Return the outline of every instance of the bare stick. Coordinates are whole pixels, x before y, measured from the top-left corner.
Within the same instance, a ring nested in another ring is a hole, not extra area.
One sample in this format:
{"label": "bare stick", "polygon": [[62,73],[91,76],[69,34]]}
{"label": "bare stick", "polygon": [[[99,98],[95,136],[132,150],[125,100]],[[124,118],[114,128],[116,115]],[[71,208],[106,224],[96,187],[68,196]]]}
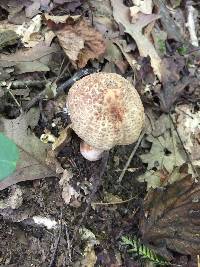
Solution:
{"label": "bare stick", "polygon": [[128,166],[129,168],[130,163],[138,148],[143,137],[145,133],[145,131],[142,131],[136,144],[128,159],[128,161],[127,161],[125,166],[120,175],[117,182],[120,183],[121,183],[122,180],[125,174],[125,171],[126,173]]}
{"label": "bare stick", "polygon": [[31,87],[35,87],[39,88],[43,87],[46,83],[46,81],[44,80],[24,80],[26,81],[20,80],[15,80],[17,81],[13,81],[11,84],[11,87],[9,88],[15,89],[20,88]]}
{"label": "bare stick", "polygon": [[72,261],[71,250],[71,242],[70,241],[68,229],[66,224],[64,224],[65,232],[67,240],[68,255],[69,261],[70,263]]}
{"label": "bare stick", "polygon": [[55,265],[56,258],[58,250],[58,247],[59,245],[62,232],[62,210],[61,208],[60,221],[60,227],[59,231],[58,236],[55,242],[55,246],[53,254],[51,258],[51,263],[50,261],[49,267],[54,267]]}
{"label": "bare stick", "polygon": [[133,200],[134,199],[138,198],[136,197],[132,197],[132,198],[125,200],[118,201],[112,202],[93,202],[92,205],[104,206],[115,205],[127,203]]}

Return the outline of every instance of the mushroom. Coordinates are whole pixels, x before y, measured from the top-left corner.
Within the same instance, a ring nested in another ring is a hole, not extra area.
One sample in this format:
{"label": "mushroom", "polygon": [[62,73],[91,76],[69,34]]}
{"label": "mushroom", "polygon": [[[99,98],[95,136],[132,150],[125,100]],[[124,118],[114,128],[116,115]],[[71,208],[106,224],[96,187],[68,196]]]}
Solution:
{"label": "mushroom", "polygon": [[112,148],[117,145],[127,145],[135,142],[138,138],[144,125],[144,109],[139,94],[129,81],[117,74],[113,73],[95,73],[84,77],[78,81],[70,88],[67,99],[67,104],[72,124],[72,128],[75,132],[83,141],[80,145],[80,152],[87,160],[94,161],[100,159],[103,152]]}

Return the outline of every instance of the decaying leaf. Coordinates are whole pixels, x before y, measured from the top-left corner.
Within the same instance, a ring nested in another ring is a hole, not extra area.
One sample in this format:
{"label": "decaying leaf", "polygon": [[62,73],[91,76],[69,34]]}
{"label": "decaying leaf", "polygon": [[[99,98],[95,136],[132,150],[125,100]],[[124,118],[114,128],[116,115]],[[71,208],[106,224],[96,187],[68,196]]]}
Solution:
{"label": "decaying leaf", "polygon": [[71,136],[72,130],[71,125],[69,125],[59,133],[59,136],[52,145],[52,150],[59,151],[71,140]]}
{"label": "decaying leaf", "polygon": [[154,4],[158,9],[159,10],[160,18],[163,28],[164,31],[166,31],[169,39],[173,39],[177,41],[182,43],[184,39],[185,39],[180,30],[180,29],[175,22],[172,16],[170,11],[163,1],[159,0],[153,0]]}
{"label": "decaying leaf", "polygon": [[90,244],[89,244],[85,247],[84,252],[84,253],[83,257],[81,261],[75,262],[75,267],[94,267],[97,259],[94,249],[94,248],[95,247]]}
{"label": "decaying leaf", "polygon": [[146,140],[153,144],[152,145],[149,153],[144,154],[140,156],[143,162],[148,164],[146,173],[138,177],[138,181],[142,182],[147,181],[147,189],[163,186],[170,182],[168,177],[175,171],[176,167],[180,167],[187,161],[187,157],[184,150],[179,138],[174,130],[169,130],[169,129],[164,132],[164,134],[156,138],[151,135],[148,136]]}
{"label": "decaying leaf", "polygon": [[15,69],[15,73],[17,74],[36,72],[45,72],[49,71],[49,67],[46,65],[38,61],[35,61],[31,62],[23,62],[17,63]]}
{"label": "decaying leaf", "polygon": [[159,30],[155,28],[151,31],[151,32],[154,42],[155,47],[157,51],[160,56],[164,56],[166,53],[166,49],[165,42],[167,39],[167,33],[165,31]]}
{"label": "decaying leaf", "polygon": [[10,67],[14,67],[13,70],[15,69],[15,73],[18,74],[34,72],[45,72],[49,71],[48,63],[51,60],[52,54],[58,52],[59,50],[58,46],[54,45],[50,47],[43,42],[42,42],[32,48],[28,49],[23,49],[19,50],[14,54],[8,54],[10,55],[2,54],[0,56],[0,67],[2,67],[6,72]]}
{"label": "decaying leaf", "polygon": [[20,158],[17,164],[16,170],[13,175],[9,176],[0,183],[0,190],[1,190],[11,185],[21,181],[39,179],[46,177],[55,175],[54,171],[45,165],[46,153],[49,148],[49,146],[41,142],[33,133],[29,133],[29,127],[32,127],[37,124],[39,118],[37,109],[34,114],[33,109],[26,114],[21,115],[17,118],[13,120],[8,120],[4,118],[0,118],[1,131],[8,137],[14,141],[20,150]]}
{"label": "decaying leaf", "polygon": [[180,166],[186,161],[186,157],[181,145],[180,141],[175,131],[169,131],[169,130],[165,132],[163,136],[159,136],[158,138],[154,138],[153,136],[149,136],[147,137],[147,141],[151,142],[152,146],[150,152],[146,154],[141,155],[141,158],[144,163],[148,163],[148,165],[147,170],[151,170],[155,168],[159,170],[163,168],[163,167],[170,173],[173,171],[174,167]]}
{"label": "decaying leaf", "polygon": [[79,232],[81,236],[81,239],[87,241],[87,243],[84,249],[83,258],[79,261],[75,262],[74,266],[79,267],[94,267],[97,260],[97,257],[94,249],[94,245],[100,244],[99,243],[99,242],[94,234],[88,229],[84,227],[83,227],[79,229]]}
{"label": "decaying leaf", "polygon": [[78,207],[80,206],[80,202],[77,200],[80,195],[79,194],[70,184],[70,180],[72,179],[73,175],[73,173],[69,170],[64,169],[63,172],[62,176],[59,182],[60,186],[62,186],[63,190],[62,193],[62,197],[64,201],[68,206],[69,204],[74,207]]}
{"label": "decaying leaf", "polygon": [[115,64],[120,70],[120,71],[124,74],[128,66],[127,62],[125,61],[120,50],[113,42],[109,40],[109,41],[106,42],[106,52],[104,57],[110,62]]}
{"label": "decaying leaf", "polygon": [[55,33],[58,38],[60,43],[66,54],[73,63],[75,67],[82,68],[87,64],[88,60],[97,58],[102,55],[105,51],[105,44],[102,36],[99,32],[89,25],[89,24],[86,20],[75,17],[70,17],[64,18],[57,15],[56,19],[52,16],[46,16],[47,22],[50,28],[54,30]]}
{"label": "decaying leaf", "polygon": [[151,64],[153,68],[155,73],[158,77],[160,80],[161,78],[161,71],[160,73],[161,60],[154,47],[147,37],[144,36],[141,30],[151,22],[159,18],[161,16],[153,14],[149,15],[140,14],[136,23],[131,23],[129,20],[129,8],[124,5],[122,0],[111,0],[111,1],[113,8],[113,15],[117,23],[122,24],[124,27],[126,32],[132,36],[132,37],[135,41],[139,50],[141,56],[145,57],[150,56],[151,60]]}
{"label": "decaying leaf", "polygon": [[172,251],[185,255],[198,255],[200,250],[200,224],[199,220],[200,200],[200,182],[195,183],[189,174],[185,178],[170,185],[168,185],[164,192],[157,189],[153,190],[148,193],[144,203],[144,215],[140,223],[140,230],[142,234],[143,241],[150,243],[159,254],[170,260],[173,258]]}
{"label": "decaying leaf", "polygon": [[76,22],[80,17],[80,15],[72,16],[68,15],[58,16],[54,16],[46,14],[44,15],[48,25],[51,28],[57,28],[56,24],[57,25],[59,25],[59,27],[63,24],[68,23],[66,22],[71,21]]}
{"label": "decaying leaf", "polygon": [[37,15],[30,21],[26,23],[24,23],[18,27],[17,32],[20,36],[22,36],[21,40],[23,43],[25,47],[33,47],[39,43],[40,41],[44,39],[42,34],[40,31],[42,24],[42,20],[41,15]]}
{"label": "decaying leaf", "polygon": [[11,45],[16,44],[19,38],[19,37],[16,33],[15,31],[11,30],[0,30],[0,50],[5,47]]}
{"label": "decaying leaf", "polygon": [[192,106],[190,105],[181,105],[176,107],[176,114],[174,114],[175,119],[176,121],[177,129],[182,140],[185,148],[190,155],[192,160],[200,160],[200,111],[195,112]]}
{"label": "decaying leaf", "polygon": [[111,4],[109,0],[103,0],[105,1],[99,0],[91,0],[87,1],[89,2],[93,12],[93,23],[96,29],[105,36],[109,36],[113,34],[114,25],[114,21],[113,17]]}

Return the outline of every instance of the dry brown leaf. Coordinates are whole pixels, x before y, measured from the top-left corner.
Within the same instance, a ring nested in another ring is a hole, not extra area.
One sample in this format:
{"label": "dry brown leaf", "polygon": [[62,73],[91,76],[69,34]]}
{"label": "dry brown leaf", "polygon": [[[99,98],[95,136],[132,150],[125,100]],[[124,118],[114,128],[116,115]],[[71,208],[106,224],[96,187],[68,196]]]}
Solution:
{"label": "dry brown leaf", "polygon": [[24,23],[20,26],[18,28],[16,32],[21,36],[22,36],[21,40],[23,43],[25,47],[33,47],[39,43],[40,41],[44,40],[44,38],[41,31],[42,22],[42,18],[41,15],[38,15],[33,18],[33,19],[26,23]]}
{"label": "dry brown leaf", "polygon": [[44,16],[46,20],[49,27],[50,27],[54,26],[50,24],[54,23],[57,24],[64,24],[69,20],[71,20],[75,22],[76,21],[80,18],[80,15],[73,16],[67,15],[60,16],[56,16],[45,14]]}
{"label": "dry brown leaf", "polygon": [[64,169],[63,172],[62,176],[59,182],[59,185],[62,186],[62,197],[64,201],[68,206],[69,204],[74,207],[78,207],[82,204],[78,201],[78,197],[80,197],[80,194],[70,185],[70,181],[73,177],[73,173],[69,170]]}
{"label": "dry brown leaf", "polygon": [[97,30],[105,36],[106,36],[110,37],[113,33],[114,28],[115,29],[113,16],[112,13],[112,9],[111,5],[110,0],[104,0],[102,5],[102,0],[90,0],[88,1],[92,10],[93,22],[93,24]]}
{"label": "dry brown leaf", "polygon": [[[89,25],[87,21],[83,19],[78,20],[73,17],[63,18],[64,19],[57,18],[54,20],[48,16],[47,18],[49,27],[53,29],[55,33],[58,38],[60,43],[66,54],[72,62],[75,67],[82,68],[87,64],[88,60],[98,58],[105,52],[105,44],[102,36],[99,32]],[[55,21],[57,25],[55,28]]]}
{"label": "dry brown leaf", "polygon": [[58,47],[53,45],[50,47],[45,44],[42,42],[31,49],[19,50],[14,54],[8,54],[10,55],[1,54],[0,57],[0,66],[5,67],[9,66],[13,66],[18,62],[28,62],[32,61],[37,60],[43,57],[59,51]]}
{"label": "dry brown leaf", "polygon": [[161,74],[160,70],[161,60],[155,49],[153,45],[146,36],[143,35],[142,30],[145,26],[146,26],[151,22],[159,18],[160,16],[154,14],[148,15],[140,14],[138,19],[136,23],[132,24],[129,20],[129,8],[124,5],[122,0],[111,0],[111,1],[113,8],[113,15],[117,23],[122,24],[125,28],[125,32],[126,32],[132,36],[132,37],[135,41],[139,50],[141,56],[145,57],[150,56],[151,60],[151,64],[154,71],[160,80],[161,78]]}
{"label": "dry brown leaf", "polygon": [[124,74],[126,72],[128,65],[127,61],[123,58],[122,53],[118,47],[118,46],[114,44],[111,40],[108,40],[106,43],[106,52],[104,56],[105,60],[106,59],[111,63],[113,63],[118,67],[122,74]]}
{"label": "dry brown leaf", "polygon": [[71,125],[72,124],[70,124],[59,133],[59,137],[56,140],[52,145],[52,150],[55,150],[57,152],[61,150],[71,139],[72,130]]}
{"label": "dry brown leaf", "polygon": [[153,190],[148,193],[144,205],[144,215],[140,224],[140,229],[144,241],[149,243],[162,255],[168,258],[169,260],[172,259],[172,255],[170,251],[174,251],[186,255],[195,255],[199,254],[200,248],[200,240],[199,236],[200,230],[199,212],[200,208],[200,182],[195,183],[191,177],[188,175],[183,179],[167,187],[164,192],[160,190]]}
{"label": "dry brown leaf", "polygon": [[195,77],[193,77],[187,72],[186,61],[184,57],[176,55],[177,56],[171,56],[165,57],[162,61],[160,68],[161,74],[162,88],[156,92],[157,96],[159,97],[160,103],[160,109],[165,112],[169,112],[175,102],[176,103],[186,92],[184,89],[189,85],[194,87],[195,89],[195,85],[197,81]]}

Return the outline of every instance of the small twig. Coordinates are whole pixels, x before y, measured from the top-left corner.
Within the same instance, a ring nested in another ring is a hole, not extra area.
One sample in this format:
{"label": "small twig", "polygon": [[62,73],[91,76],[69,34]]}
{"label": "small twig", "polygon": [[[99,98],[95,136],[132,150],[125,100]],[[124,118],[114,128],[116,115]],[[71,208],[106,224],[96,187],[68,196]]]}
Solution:
{"label": "small twig", "polygon": [[142,131],[135,146],[128,159],[125,166],[120,175],[117,182],[120,183],[121,183],[122,180],[128,167],[129,167],[130,163],[138,148],[143,137],[145,133],[145,131]]}
{"label": "small twig", "polygon": [[200,267],[200,256],[198,254],[197,257],[197,264],[198,266],[196,267]]}
{"label": "small twig", "polygon": [[91,204],[94,199],[97,192],[101,184],[102,179],[101,179],[105,171],[108,159],[109,153],[108,151],[107,151],[103,153],[103,154],[99,168],[99,173],[92,175],[93,184],[93,188],[88,201],[87,204],[87,206],[79,222],[74,231],[73,237],[71,242],[75,239],[78,231],[89,211],[91,207]]}
{"label": "small twig", "polygon": [[107,206],[111,205],[115,205],[127,203],[133,200],[134,199],[136,199],[136,197],[132,197],[132,198],[126,200],[111,202],[93,202],[92,205]]}
{"label": "small twig", "polygon": [[7,90],[10,95],[13,99],[21,111],[21,106],[15,97],[10,89],[11,85],[11,83],[9,83],[7,87]]}
{"label": "small twig", "polygon": [[69,236],[68,229],[66,224],[64,224],[65,232],[67,240],[68,255],[69,261],[70,263],[72,261],[71,250],[71,244]]}
{"label": "small twig", "polygon": [[53,254],[51,258],[51,263],[50,261],[49,267],[54,267],[55,265],[56,258],[58,250],[58,247],[60,242],[62,231],[62,219],[63,213],[62,215],[62,210],[61,208],[60,219],[60,227],[58,236],[55,242],[55,248]]}
{"label": "small twig", "polygon": [[[62,71],[61,70],[62,64],[60,68],[60,69],[59,73],[60,72],[59,76],[56,78],[55,83],[59,81],[66,71],[68,71],[68,72],[70,75],[68,76],[71,76],[71,72],[70,74],[69,71],[69,66],[70,60],[66,65]],[[64,63],[63,61],[62,65]]]}
{"label": "small twig", "polygon": [[22,88],[31,87],[35,87],[39,88],[43,87],[46,83],[46,81],[44,80],[28,80],[22,81],[24,80],[20,81],[22,80],[15,80],[17,81],[13,81],[11,84],[11,87],[9,88],[15,89]]}

